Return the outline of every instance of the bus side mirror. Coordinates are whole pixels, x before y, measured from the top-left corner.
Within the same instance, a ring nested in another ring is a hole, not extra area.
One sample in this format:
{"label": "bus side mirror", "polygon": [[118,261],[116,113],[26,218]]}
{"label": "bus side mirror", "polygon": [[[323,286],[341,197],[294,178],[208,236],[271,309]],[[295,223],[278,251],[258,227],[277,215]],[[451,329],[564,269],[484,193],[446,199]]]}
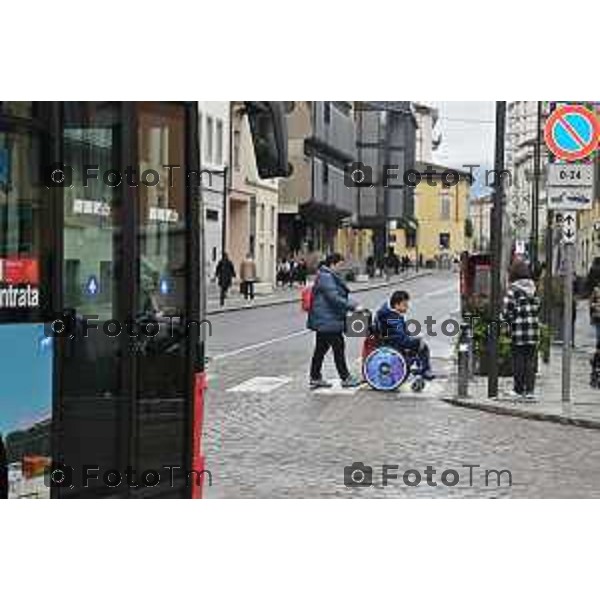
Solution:
{"label": "bus side mirror", "polygon": [[289,177],[292,171],[291,166],[288,162],[288,143],[287,128],[284,103],[272,101],[254,101],[245,103],[254,145],[257,169],[260,178],[264,179],[278,177]]}

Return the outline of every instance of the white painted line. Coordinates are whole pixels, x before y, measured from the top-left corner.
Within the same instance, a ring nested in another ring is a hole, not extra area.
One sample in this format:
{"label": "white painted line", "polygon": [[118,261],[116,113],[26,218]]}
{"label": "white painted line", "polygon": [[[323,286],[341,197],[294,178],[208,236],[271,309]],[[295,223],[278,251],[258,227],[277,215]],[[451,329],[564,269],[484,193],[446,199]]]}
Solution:
{"label": "white painted line", "polygon": [[246,346],[227,352],[212,357],[212,361],[220,360],[246,352],[264,347],[276,343],[288,340],[306,334],[312,333],[310,330],[306,329],[294,333],[264,341],[259,343]]}
{"label": "white painted line", "polygon": [[447,295],[451,292],[458,294],[459,291],[457,286],[455,286],[444,288],[423,294],[421,297],[426,298],[430,298],[438,296]]}
{"label": "white painted line", "polygon": [[252,378],[227,390],[227,392],[259,393],[269,393],[291,381],[290,377],[263,377],[261,376]]}

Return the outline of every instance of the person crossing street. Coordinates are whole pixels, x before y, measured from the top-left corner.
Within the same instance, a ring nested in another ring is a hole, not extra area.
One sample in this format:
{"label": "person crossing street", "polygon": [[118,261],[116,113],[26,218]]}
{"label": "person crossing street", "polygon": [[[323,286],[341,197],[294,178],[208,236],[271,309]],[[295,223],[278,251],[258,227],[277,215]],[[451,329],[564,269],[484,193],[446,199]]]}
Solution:
{"label": "person crossing street", "polygon": [[327,257],[323,266],[319,269],[313,290],[313,304],[308,314],[307,327],[315,332],[315,346],[310,368],[310,388],[332,387],[330,383],[323,379],[322,372],[323,361],[330,348],[333,352],[336,368],[343,387],[356,387],[360,384],[360,380],[351,374],[346,363],[344,333],[347,313],[358,308],[357,303],[349,299],[349,289],[339,274],[339,270],[343,265],[343,257],[336,252]]}

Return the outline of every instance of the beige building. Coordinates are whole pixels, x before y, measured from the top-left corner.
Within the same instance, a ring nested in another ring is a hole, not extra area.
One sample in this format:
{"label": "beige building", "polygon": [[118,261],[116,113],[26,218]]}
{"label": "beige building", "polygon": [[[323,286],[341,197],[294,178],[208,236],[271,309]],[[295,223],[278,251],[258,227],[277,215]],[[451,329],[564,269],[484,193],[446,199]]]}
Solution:
{"label": "beige building", "polygon": [[231,108],[231,181],[226,222],[226,248],[238,272],[242,260],[249,253],[254,256],[260,281],[272,286],[275,281],[279,183],[276,179],[265,180],[259,178],[256,166],[254,148],[249,124],[242,101],[234,101]]}

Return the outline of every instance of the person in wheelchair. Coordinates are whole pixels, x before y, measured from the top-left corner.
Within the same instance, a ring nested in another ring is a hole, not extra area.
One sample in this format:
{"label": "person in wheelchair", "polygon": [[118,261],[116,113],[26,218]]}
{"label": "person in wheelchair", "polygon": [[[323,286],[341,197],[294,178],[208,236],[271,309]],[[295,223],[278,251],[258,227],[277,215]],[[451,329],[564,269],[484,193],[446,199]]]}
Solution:
{"label": "person in wheelchair", "polygon": [[382,343],[404,354],[413,353],[417,356],[421,365],[422,377],[427,380],[434,379],[430,364],[430,354],[428,344],[422,339],[407,333],[405,315],[409,308],[410,297],[407,291],[400,290],[392,293],[391,297],[376,311],[374,322],[376,332],[381,337]]}

